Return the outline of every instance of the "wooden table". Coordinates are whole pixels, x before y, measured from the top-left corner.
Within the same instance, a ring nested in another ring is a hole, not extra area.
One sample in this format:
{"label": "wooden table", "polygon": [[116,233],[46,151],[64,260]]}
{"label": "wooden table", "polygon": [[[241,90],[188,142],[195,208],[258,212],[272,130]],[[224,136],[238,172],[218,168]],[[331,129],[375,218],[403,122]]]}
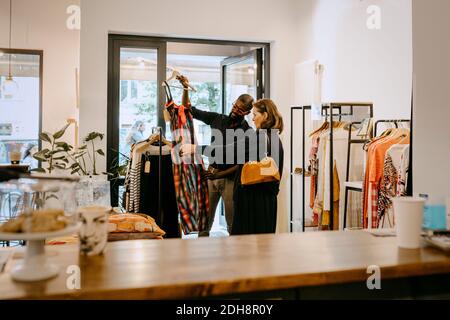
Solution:
{"label": "wooden table", "polygon": [[134,240],[158,240],[163,238],[158,233],[148,232],[137,232],[133,233],[127,232],[119,232],[117,233],[109,233],[108,236],[108,241],[111,242],[117,241]]}
{"label": "wooden table", "polygon": [[[381,283],[384,289],[378,291],[387,294],[389,286],[402,290],[411,283],[401,281],[420,280],[432,275],[431,288],[439,289],[445,285],[444,293],[449,293],[450,258],[436,249],[404,250],[397,248],[395,238],[377,238],[363,231],[347,232],[321,232],[301,234],[238,236],[227,238],[204,238],[188,240],[128,241],[109,243],[105,255],[88,258],[78,256],[78,247],[73,245],[47,247],[49,259],[61,265],[62,271],[57,278],[44,282],[23,284],[12,281],[8,272],[17,260],[11,260],[6,267],[6,272],[0,275],[0,299],[69,298],[74,299],[157,299],[190,298],[218,296],[229,297],[243,297],[251,292],[253,298],[260,292],[268,293],[264,297],[313,298],[343,298],[347,289],[359,298],[359,290],[369,298],[379,297],[379,293],[366,289],[367,267],[374,265],[381,266]],[[72,290],[66,287],[67,278],[66,267],[79,264],[81,272],[81,290]],[[398,295],[409,297],[409,292]]]}

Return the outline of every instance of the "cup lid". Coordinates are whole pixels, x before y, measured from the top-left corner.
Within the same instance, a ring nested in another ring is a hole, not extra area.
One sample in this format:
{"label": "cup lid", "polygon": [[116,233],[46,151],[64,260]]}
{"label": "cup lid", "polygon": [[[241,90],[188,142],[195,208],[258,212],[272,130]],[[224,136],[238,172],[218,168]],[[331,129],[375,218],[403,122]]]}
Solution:
{"label": "cup lid", "polygon": [[419,197],[397,197],[392,199],[393,202],[413,203],[425,203],[426,199]]}

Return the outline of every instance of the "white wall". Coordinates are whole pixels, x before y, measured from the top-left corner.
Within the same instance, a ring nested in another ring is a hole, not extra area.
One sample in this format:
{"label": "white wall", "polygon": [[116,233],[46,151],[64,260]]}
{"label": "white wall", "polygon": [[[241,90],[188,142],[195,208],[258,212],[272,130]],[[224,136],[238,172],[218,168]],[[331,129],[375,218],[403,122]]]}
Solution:
{"label": "white wall", "polygon": [[[311,24],[307,27],[310,37],[308,48],[299,62],[311,59],[318,59],[325,67],[323,82],[323,101],[329,102],[336,101],[354,101],[373,102],[375,117],[381,119],[405,118],[409,119],[412,82],[412,39],[411,0],[373,0],[369,1],[353,0],[315,0],[311,9]],[[367,21],[370,16],[366,10],[371,5],[377,5],[381,10],[381,30],[368,30]]]}
{"label": "white wall", "polygon": [[431,1],[413,0],[413,27],[415,91],[414,112],[414,192],[430,194],[435,200],[443,203],[445,197],[450,196],[450,127],[449,123],[450,115],[449,97],[450,79],[450,40],[449,36],[450,24],[448,17],[450,10],[450,0],[435,0]]}
{"label": "white wall", "polygon": [[[302,46],[297,63],[317,59],[324,67],[322,86],[322,98],[323,102],[357,101],[374,103],[374,117],[380,119],[410,119],[412,79],[412,31],[411,0],[314,0],[306,2],[301,0],[301,10],[296,10],[302,15],[299,19],[299,36]],[[298,79],[292,86],[296,94],[295,104],[310,103],[312,93],[306,87],[314,87],[304,85],[305,81],[312,81],[313,75],[306,77],[298,71]],[[302,194],[301,176],[294,176],[294,193],[293,204],[295,221],[299,221],[301,214],[302,198],[294,195]],[[367,26],[367,20],[372,15],[366,11],[370,5],[377,5],[381,11],[381,29],[371,31]],[[301,136],[294,137],[294,163],[294,167],[302,167],[302,145]],[[298,111],[294,124],[297,134],[301,134],[301,116]],[[308,178],[305,185],[307,202],[309,193]],[[312,129],[312,123],[306,122],[306,133]],[[307,205],[306,220],[311,215]],[[306,151],[311,146],[306,139]],[[301,225],[295,224],[298,231]]]}
{"label": "white wall", "polygon": [[[78,118],[78,112],[76,107],[75,70],[79,65],[79,31],[72,31],[66,28],[66,21],[68,17],[65,9],[72,4],[79,4],[79,0],[13,0],[12,47],[18,49],[35,49],[44,51],[43,90],[43,130],[53,132],[59,129],[66,124],[66,119],[71,117]],[[9,0],[0,0],[0,47],[7,48],[9,35]],[[67,131],[66,140],[73,143],[74,135],[74,130]]]}
{"label": "white wall", "polygon": [[[164,0],[149,1],[145,0],[81,0],[82,18],[81,41],[81,85],[80,132],[81,136],[92,130],[106,132],[107,124],[107,77],[108,33],[115,32],[144,35],[158,35],[184,37],[232,40],[253,41],[272,41],[271,54],[271,96],[280,108],[287,123],[289,122],[289,108],[293,100],[293,92],[290,85],[294,80],[293,67],[298,60],[300,43],[298,37],[297,9],[297,1],[293,0],[274,1],[270,0],[249,0],[245,1],[231,0],[226,2],[206,0],[187,1],[177,0],[168,1]],[[286,231],[288,227],[287,217],[288,213],[288,193],[286,188],[288,179],[287,165],[279,201],[279,231]],[[283,139],[287,147],[290,127],[286,129]],[[289,158],[287,153],[286,164]]]}

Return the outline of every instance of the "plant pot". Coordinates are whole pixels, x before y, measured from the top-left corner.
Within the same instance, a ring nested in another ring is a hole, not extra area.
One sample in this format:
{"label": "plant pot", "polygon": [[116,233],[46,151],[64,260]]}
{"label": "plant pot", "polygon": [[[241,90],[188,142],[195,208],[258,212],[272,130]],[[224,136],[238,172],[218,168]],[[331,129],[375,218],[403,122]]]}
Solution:
{"label": "plant pot", "polygon": [[107,175],[99,175],[95,176],[82,176],[76,188],[76,198],[78,207],[90,206],[94,205],[103,206],[110,206],[110,183],[108,180]]}

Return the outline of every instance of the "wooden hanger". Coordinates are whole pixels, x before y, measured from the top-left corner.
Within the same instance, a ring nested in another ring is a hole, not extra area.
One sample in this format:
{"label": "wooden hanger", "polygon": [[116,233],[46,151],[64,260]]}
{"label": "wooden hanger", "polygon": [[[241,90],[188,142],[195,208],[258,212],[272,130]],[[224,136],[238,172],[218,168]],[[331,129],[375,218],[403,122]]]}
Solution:
{"label": "wooden hanger", "polygon": [[[175,79],[178,79],[181,75],[182,74],[178,71],[174,69],[173,70],[172,75],[162,83],[162,86],[166,86],[166,82],[167,84],[171,81]],[[196,92],[196,89],[190,84],[188,84],[188,86],[187,90],[193,91]],[[174,86],[170,86],[172,87],[181,89],[185,89],[185,88]]]}
{"label": "wooden hanger", "polygon": [[147,140],[148,144],[153,144],[160,141],[160,137],[161,139],[162,137],[161,142],[168,146],[172,146],[172,143],[165,138],[164,136],[160,136],[160,133],[158,132],[154,132]]}
{"label": "wooden hanger", "polygon": [[321,126],[322,127],[320,127],[309,134],[309,136],[310,138],[316,134],[325,130],[328,129],[329,125],[329,122],[328,121],[324,122]]}

